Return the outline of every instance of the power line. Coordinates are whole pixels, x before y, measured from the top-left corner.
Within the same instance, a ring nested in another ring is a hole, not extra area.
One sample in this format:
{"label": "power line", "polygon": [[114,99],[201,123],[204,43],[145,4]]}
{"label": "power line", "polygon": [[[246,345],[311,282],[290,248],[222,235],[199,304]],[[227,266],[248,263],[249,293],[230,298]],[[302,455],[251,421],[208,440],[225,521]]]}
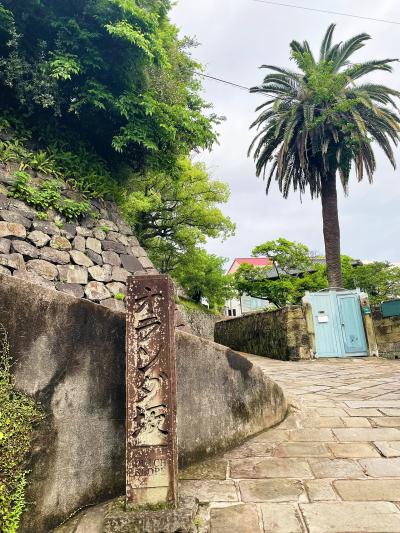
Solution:
{"label": "power line", "polygon": [[400,25],[400,22],[363,16],[340,12],[333,11],[307,7],[297,5],[278,2],[266,0],[252,0],[252,1],[271,5],[287,7],[302,10],[322,13],[326,14],[330,14],[342,16],[359,19],[370,21],[378,22],[396,25]]}
{"label": "power line", "polygon": [[200,72],[196,72],[196,74],[205,78],[211,79],[222,83],[248,91],[250,90],[249,88],[232,82],[219,78],[209,75]]}

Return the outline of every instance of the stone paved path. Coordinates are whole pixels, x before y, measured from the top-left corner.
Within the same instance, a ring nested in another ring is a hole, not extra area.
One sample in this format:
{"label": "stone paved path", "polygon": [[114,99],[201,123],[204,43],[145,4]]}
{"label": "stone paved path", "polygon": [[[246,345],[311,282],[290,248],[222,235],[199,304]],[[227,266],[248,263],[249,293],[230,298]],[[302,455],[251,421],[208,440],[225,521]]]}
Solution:
{"label": "stone paved path", "polygon": [[400,532],[400,362],[368,358],[307,361],[294,363],[274,361],[254,356],[247,356],[283,387],[292,404],[291,412],[282,424],[251,439],[247,443],[216,460],[186,470],[182,473],[181,492],[198,496],[203,505],[204,523],[211,518],[211,533],[301,533]]}

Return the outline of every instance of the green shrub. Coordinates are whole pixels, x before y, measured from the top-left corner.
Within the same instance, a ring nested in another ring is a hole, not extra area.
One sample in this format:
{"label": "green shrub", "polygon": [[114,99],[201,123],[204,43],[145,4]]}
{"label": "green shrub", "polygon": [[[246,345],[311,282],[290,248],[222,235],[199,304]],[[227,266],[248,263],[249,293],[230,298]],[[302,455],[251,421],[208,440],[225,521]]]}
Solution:
{"label": "green shrub", "polygon": [[62,195],[63,181],[56,179],[46,179],[38,187],[32,186],[30,175],[23,171],[15,171],[15,179],[11,191],[11,196],[21,199],[34,207],[40,212],[44,212],[51,208],[53,208],[68,220],[76,219],[82,217],[90,212],[90,203],[85,200],[79,202],[66,198]]}
{"label": "green shrub", "polygon": [[12,364],[6,330],[0,325],[0,433],[0,531],[7,533],[17,533],[21,517],[26,505],[25,501],[26,479],[27,474],[26,461],[30,450],[32,434],[34,425],[45,417],[33,399],[15,389],[15,382],[11,372]]}

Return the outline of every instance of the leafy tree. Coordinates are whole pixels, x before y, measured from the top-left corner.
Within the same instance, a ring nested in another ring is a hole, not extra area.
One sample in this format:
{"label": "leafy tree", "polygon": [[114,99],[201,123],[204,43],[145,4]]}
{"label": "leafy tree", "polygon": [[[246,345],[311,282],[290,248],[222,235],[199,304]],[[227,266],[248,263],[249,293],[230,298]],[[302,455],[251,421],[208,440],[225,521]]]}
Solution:
{"label": "leafy tree", "polygon": [[253,256],[267,256],[272,262],[274,266],[259,267],[248,264],[242,264],[234,274],[235,286],[239,293],[266,300],[280,309],[287,304],[299,304],[306,291],[317,291],[327,286],[324,265],[312,262],[309,250],[304,244],[293,242],[283,238],[273,241],[269,241],[256,247],[252,252]]}
{"label": "leafy tree", "polygon": [[368,294],[372,305],[380,305],[383,301],[400,297],[400,268],[392,266],[389,262],[375,262],[355,267],[351,265],[351,260],[347,257],[343,257],[342,263],[344,282],[345,287],[350,289],[359,288]]}
{"label": "leafy tree", "polygon": [[225,259],[219,257],[215,255],[209,254],[203,249],[195,248],[180,257],[180,260],[173,271],[174,277],[193,301],[200,303],[203,298],[207,299],[211,309],[222,307],[226,299],[233,297],[234,291],[231,278],[225,275],[224,267]]}
{"label": "leafy tree", "polygon": [[[335,25],[330,25],[322,42],[319,58],[315,58],[307,41],[300,43],[294,40],[290,45],[292,59],[299,68],[299,72],[269,65],[262,66],[271,71],[260,86],[252,88],[251,92],[266,95],[267,100],[256,109],[262,112],[251,126],[260,129],[250,148],[249,153],[253,151],[257,174],[267,178],[267,194],[273,178],[278,182],[281,193],[287,199],[291,188],[303,194],[308,187],[312,197],[321,197],[328,280],[331,287],[343,287],[340,258],[340,232],[337,202],[337,174],[346,193],[353,164],[359,181],[366,175],[371,183],[376,167],[372,143],[377,142],[395,168],[395,162],[391,142],[397,144],[399,137],[399,118],[394,100],[400,96],[399,92],[385,86],[366,82],[359,84],[360,78],[376,71],[391,72],[393,59],[374,60],[363,63],[350,62],[351,55],[364,46],[369,37],[365,32],[337,45],[332,42]],[[266,177],[268,163],[272,165]]]}
{"label": "leafy tree", "polygon": [[187,255],[186,263],[190,258],[192,249],[205,242],[206,238],[226,237],[232,234],[235,227],[231,220],[223,215],[217,205],[228,201],[229,189],[227,185],[210,179],[203,164],[193,164],[189,158],[183,158],[177,162],[174,173],[154,172],[132,178],[130,186],[132,193],[127,193],[123,204],[125,213],[133,226],[139,238],[149,252],[158,267],[164,272],[173,272],[183,253]]}
{"label": "leafy tree", "polygon": [[210,148],[216,138],[212,127],[219,120],[213,115],[207,115],[208,106],[199,95],[200,86],[194,72],[201,68],[188,54],[189,39],[179,40],[177,28],[169,22],[167,15],[170,8],[170,0],[72,0],[67,2],[59,0],[2,0],[0,6],[0,105],[15,111],[39,131],[50,125],[55,132],[64,126],[92,143],[100,154],[108,159],[124,159],[138,169],[173,167],[177,157],[196,149]]}
{"label": "leafy tree", "polygon": [[299,243],[290,241],[281,237],[276,240],[272,240],[265,243],[254,248],[252,253],[255,258],[260,256],[267,257],[272,261],[279,278],[282,271],[285,274],[291,274],[295,270],[303,272],[310,268],[312,266],[312,262],[309,250],[306,245]]}

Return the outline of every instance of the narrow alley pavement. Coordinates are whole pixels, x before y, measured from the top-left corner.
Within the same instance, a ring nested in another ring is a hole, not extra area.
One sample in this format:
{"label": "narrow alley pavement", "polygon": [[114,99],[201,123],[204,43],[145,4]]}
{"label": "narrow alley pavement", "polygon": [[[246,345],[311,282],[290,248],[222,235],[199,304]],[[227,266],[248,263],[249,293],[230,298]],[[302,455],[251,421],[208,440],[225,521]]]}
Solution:
{"label": "narrow alley pavement", "polygon": [[251,439],[241,446],[217,459],[184,470],[181,475],[181,493],[195,496],[204,504],[204,522],[210,516],[212,533],[292,533],[311,532],[361,533],[372,532],[379,533],[400,532],[400,361],[371,358],[337,359],[299,362],[282,362],[255,356],[246,356],[255,364],[261,367],[265,373],[282,386],[292,406],[288,417],[282,424]]}

